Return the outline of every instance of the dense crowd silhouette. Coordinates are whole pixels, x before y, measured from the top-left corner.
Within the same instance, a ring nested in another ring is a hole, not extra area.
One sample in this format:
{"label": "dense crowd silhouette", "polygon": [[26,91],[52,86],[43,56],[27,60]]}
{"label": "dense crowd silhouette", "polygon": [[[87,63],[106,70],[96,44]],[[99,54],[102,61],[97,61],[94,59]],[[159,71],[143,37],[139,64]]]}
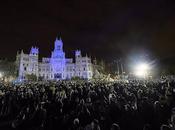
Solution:
{"label": "dense crowd silhouette", "polygon": [[142,81],[133,80],[126,82],[121,81],[115,82],[103,82],[69,81],[49,82],[27,83],[15,85],[16,84],[7,84],[1,83],[0,88],[0,129],[9,130],[13,129],[16,130],[175,130],[175,80]]}

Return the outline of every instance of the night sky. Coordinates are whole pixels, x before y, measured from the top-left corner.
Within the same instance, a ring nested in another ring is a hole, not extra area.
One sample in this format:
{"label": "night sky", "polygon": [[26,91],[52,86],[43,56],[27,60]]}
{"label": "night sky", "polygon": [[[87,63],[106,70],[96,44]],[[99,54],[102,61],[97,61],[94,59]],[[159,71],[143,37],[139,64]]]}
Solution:
{"label": "night sky", "polygon": [[71,57],[76,49],[82,49],[83,54],[87,53],[92,56],[100,59],[113,60],[120,57],[123,58],[128,58],[129,56],[142,55],[149,55],[150,57],[163,58],[175,57],[175,0],[127,0],[129,1],[121,0],[61,0],[63,1],[55,0],[11,0],[4,0],[0,5],[0,57],[15,58],[17,50],[23,49],[27,53],[32,45],[40,47],[40,56],[50,56],[53,48],[55,39],[57,36],[61,36],[64,43],[64,48],[67,57]]}

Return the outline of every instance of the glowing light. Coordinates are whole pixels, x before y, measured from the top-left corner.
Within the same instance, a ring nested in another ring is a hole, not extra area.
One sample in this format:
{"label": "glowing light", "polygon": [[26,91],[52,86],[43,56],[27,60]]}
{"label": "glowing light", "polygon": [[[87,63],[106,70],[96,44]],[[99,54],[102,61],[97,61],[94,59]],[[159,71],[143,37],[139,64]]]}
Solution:
{"label": "glowing light", "polygon": [[135,67],[134,74],[138,77],[146,78],[144,77],[148,76],[148,72],[150,68],[148,64],[144,63],[143,63],[141,64],[140,64]]}
{"label": "glowing light", "polygon": [[3,76],[3,75],[0,71],[0,78],[4,77]]}

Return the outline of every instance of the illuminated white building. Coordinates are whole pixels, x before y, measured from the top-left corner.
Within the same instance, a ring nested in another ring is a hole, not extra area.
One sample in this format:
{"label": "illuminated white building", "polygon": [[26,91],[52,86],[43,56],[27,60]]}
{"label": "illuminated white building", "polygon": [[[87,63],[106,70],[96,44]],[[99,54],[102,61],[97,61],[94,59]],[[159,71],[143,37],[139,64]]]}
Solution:
{"label": "illuminated white building", "polygon": [[42,79],[47,80],[59,80],[70,79],[74,77],[78,77],[84,79],[91,79],[93,74],[93,69],[91,61],[91,58],[87,57],[88,56],[83,57],[80,50],[75,51],[75,63],[73,58],[67,58],[65,57],[65,53],[63,50],[63,43],[61,39],[56,39],[54,49],[51,54],[51,57],[47,58],[42,58],[42,60],[43,61],[39,62],[39,49],[35,47],[32,47],[30,53],[31,54],[24,54],[23,50],[22,52],[17,54],[16,60],[18,71],[18,78],[21,80],[25,80],[27,79],[27,75],[36,75],[37,78],[41,77]]}

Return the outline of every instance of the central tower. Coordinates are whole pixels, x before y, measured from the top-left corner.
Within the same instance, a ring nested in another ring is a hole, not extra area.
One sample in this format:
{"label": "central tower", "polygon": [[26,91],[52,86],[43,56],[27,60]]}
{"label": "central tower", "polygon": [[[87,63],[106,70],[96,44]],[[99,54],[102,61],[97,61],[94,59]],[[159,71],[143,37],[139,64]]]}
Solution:
{"label": "central tower", "polygon": [[52,72],[54,76],[54,78],[58,80],[63,79],[65,79],[65,60],[66,62],[65,57],[65,52],[63,50],[63,43],[61,39],[60,37],[60,39],[56,38],[54,46],[54,51],[52,51],[51,60],[51,64]]}
{"label": "central tower", "polygon": [[63,43],[61,39],[60,37],[60,39],[56,38],[54,46],[54,52],[53,50],[51,58],[65,58],[65,53],[63,51]]}

